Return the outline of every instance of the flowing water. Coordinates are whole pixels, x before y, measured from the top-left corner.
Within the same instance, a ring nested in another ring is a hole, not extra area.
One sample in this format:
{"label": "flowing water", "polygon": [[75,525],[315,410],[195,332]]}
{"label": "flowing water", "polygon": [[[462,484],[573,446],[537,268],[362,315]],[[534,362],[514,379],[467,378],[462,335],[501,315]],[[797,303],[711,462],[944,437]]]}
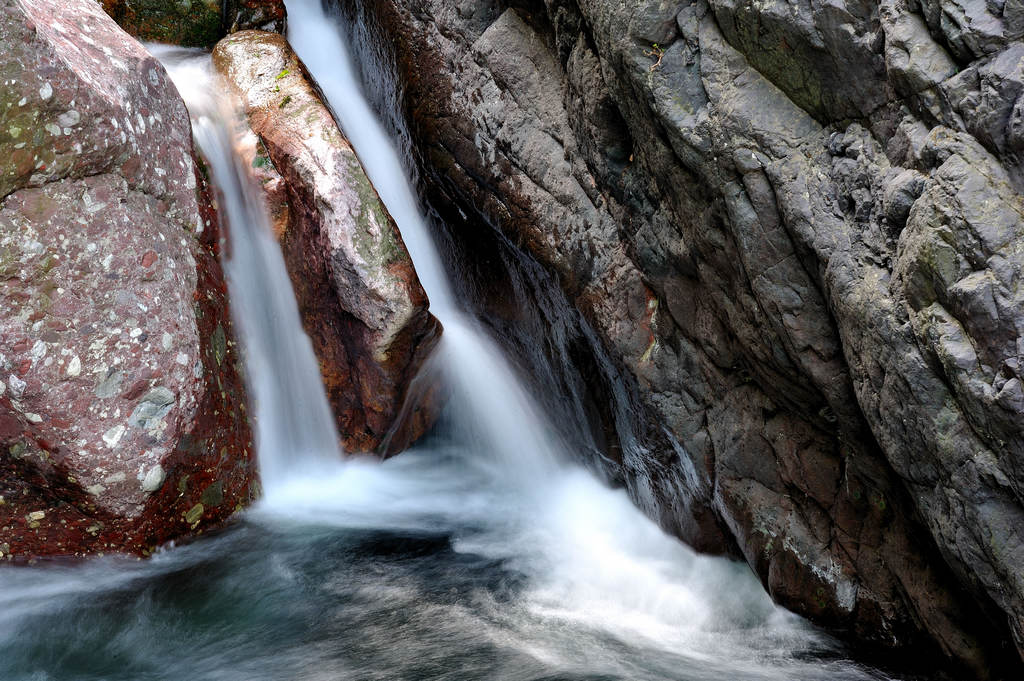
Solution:
{"label": "flowing water", "polygon": [[221,211],[227,218],[227,229],[230,233],[228,255],[224,264],[234,319],[245,351],[246,378],[255,413],[255,435],[258,451],[274,454],[259,456],[263,484],[272,487],[298,471],[306,471],[341,459],[335,423],[321,380],[318,363],[311,342],[303,330],[297,304],[281,251],[273,236],[269,217],[260,191],[236,151],[235,125],[238,118],[217,83],[209,55],[200,51],[153,45],[147,47],[163,62],[191,112],[195,140],[210,165]]}
{"label": "flowing water", "polygon": [[745,565],[700,556],[664,534],[634,507],[623,492],[608,489],[566,461],[565,450],[492,340],[458,309],[396,150],[364,100],[340,34],[317,0],[289,0],[290,38],[324,92],[401,229],[446,334],[433,362],[451,386],[453,398],[434,434],[413,450],[385,463],[341,459],[312,358],[259,198],[230,148],[230,120],[212,99],[207,57],[163,53],[193,113],[197,139],[210,162],[231,227],[230,290],[247,357],[266,498],[228,529],[185,545],[165,548],[147,562],[106,556],[81,564],[0,570],[0,680],[238,680],[449,680],[620,681],[855,680],[888,678],[848,660],[835,642],[803,621],[773,605]]}

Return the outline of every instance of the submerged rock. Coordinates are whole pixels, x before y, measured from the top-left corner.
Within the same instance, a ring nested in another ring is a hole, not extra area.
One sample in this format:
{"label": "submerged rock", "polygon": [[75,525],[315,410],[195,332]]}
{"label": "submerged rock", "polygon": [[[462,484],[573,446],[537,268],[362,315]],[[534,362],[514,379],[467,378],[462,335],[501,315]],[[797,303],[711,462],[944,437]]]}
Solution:
{"label": "submerged rock", "polygon": [[[305,70],[282,36],[273,33],[249,31],[232,35],[219,43],[213,53],[215,67],[242,98],[250,125],[283,181],[288,210],[276,210],[280,239],[305,324],[319,358],[326,387],[346,450],[353,452],[398,452],[425,432],[436,416],[436,399],[420,392],[411,397],[419,401],[403,411],[413,380],[439,338],[441,326],[428,310],[428,302],[398,229],[371,184],[355,154],[306,75]],[[269,201],[280,205],[281,197],[277,180],[267,177]],[[258,154],[252,164],[265,166]]]}
{"label": "submerged rock", "polygon": [[286,13],[283,0],[101,0],[104,9],[127,31],[142,40],[192,47],[211,47],[225,34],[240,30],[258,28],[284,32]]}
{"label": "submerged rock", "polygon": [[[215,255],[216,225],[194,163],[189,115],[160,64],[111,20],[94,0],[0,0],[0,83],[0,334],[0,532],[8,559],[115,551],[146,553],[167,540],[192,534],[225,519],[254,496],[256,469],[228,313],[225,284]],[[219,490],[219,503],[192,511],[212,486]]]}
{"label": "submerged rock", "polygon": [[1020,131],[1022,14],[1019,3],[953,5],[962,20],[950,20],[944,3],[790,4],[778,3],[564,0],[530,3],[389,0],[374,3],[340,0],[343,9],[359,17],[353,37],[367,71],[397,69],[410,131],[430,194],[454,201],[469,218],[461,230],[488,223],[553,272],[620,368],[607,377],[600,400],[633,400],[607,412],[642,410],[641,424],[614,419],[622,448],[600,461],[662,525],[701,548],[725,551],[736,545],[778,602],[862,641],[888,648],[938,650],[980,679],[1020,665],[1012,647],[1024,652],[1024,402],[1021,390],[1021,243],[1024,238]]}

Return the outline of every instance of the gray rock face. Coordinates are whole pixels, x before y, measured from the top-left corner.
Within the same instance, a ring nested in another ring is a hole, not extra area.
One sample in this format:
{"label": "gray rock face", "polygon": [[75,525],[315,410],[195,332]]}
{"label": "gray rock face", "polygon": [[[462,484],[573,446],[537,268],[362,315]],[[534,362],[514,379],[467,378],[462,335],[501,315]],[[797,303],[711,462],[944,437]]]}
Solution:
{"label": "gray rock face", "polygon": [[694,545],[722,552],[735,545],[780,603],[864,641],[884,646],[933,645],[975,677],[988,678],[1019,666],[1024,644],[1024,390],[1021,386],[1022,331],[1024,67],[1021,2],[774,3],[576,0],[458,2],[454,0],[343,1],[372,28],[356,37],[392,47],[382,67],[394,70],[404,87],[404,111],[427,188],[491,225],[553,272],[636,393],[651,425],[638,439],[619,431],[621,453],[604,463],[651,515]]}

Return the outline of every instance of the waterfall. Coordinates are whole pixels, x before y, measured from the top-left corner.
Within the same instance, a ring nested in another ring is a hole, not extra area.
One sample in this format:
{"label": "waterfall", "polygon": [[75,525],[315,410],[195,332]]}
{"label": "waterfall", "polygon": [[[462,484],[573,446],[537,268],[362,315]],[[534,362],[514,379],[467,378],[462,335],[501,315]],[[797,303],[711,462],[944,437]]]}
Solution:
{"label": "waterfall", "polygon": [[[311,345],[303,332],[280,250],[272,237],[261,195],[232,148],[234,112],[224,110],[208,57],[191,52],[159,50],[190,109],[198,143],[211,165],[230,233],[227,269],[233,312],[241,332],[252,395],[265,497],[248,517],[274,530],[308,532],[315,528],[452,532],[452,547],[458,555],[480,556],[513,568],[528,580],[505,624],[523,644],[556,658],[566,654],[547,624],[532,632],[535,622],[569,622],[588,631],[606,632],[641,648],[651,645],[699,656],[701,646],[725,645],[743,660],[757,654],[743,639],[752,623],[775,636],[809,640],[799,621],[773,606],[745,566],[701,556],[665,535],[630,502],[624,492],[610,490],[585,471],[566,462],[565,451],[500,350],[479,324],[460,310],[397,149],[366,100],[339,27],[324,13],[320,0],[288,0],[290,42],[312,74],[401,231],[445,334],[430,363],[441,371],[452,394],[445,419],[432,440],[383,465],[358,460],[342,462]],[[715,630],[735,629],[726,645]]]}
{"label": "waterfall", "polygon": [[[348,470],[326,486],[319,482],[293,491],[285,508],[291,515],[306,502],[306,521],[324,522],[327,509],[346,526],[370,504],[381,513],[399,514],[404,525],[445,518],[447,523],[475,522],[488,530],[459,540],[458,551],[512,561],[532,579],[527,603],[534,613],[570,620],[627,637],[656,640],[667,646],[693,647],[692,637],[703,638],[722,621],[767,621],[790,634],[795,623],[772,605],[746,567],[700,556],[664,534],[630,502],[624,492],[610,490],[585,471],[568,463],[565,451],[496,343],[459,308],[399,151],[368,102],[341,29],[324,10],[321,0],[288,0],[289,41],[321,89],[336,118],[402,233],[434,312],[444,326],[443,339],[433,360],[442,371],[453,394],[444,439],[454,444],[460,468],[457,473],[434,461],[450,478],[442,482],[425,475],[421,463],[388,472]],[[471,468],[478,477],[467,477],[466,470]]]}
{"label": "waterfall", "polygon": [[445,327],[435,360],[452,391],[452,412],[459,415],[455,425],[476,451],[492,457],[509,479],[528,483],[544,478],[560,460],[560,445],[551,427],[539,413],[503,353],[475,320],[461,312],[397,148],[366,99],[352,59],[335,22],[325,15],[321,0],[287,0],[290,43],[315,78],[342,129],[399,228],[431,303],[431,310]]}
{"label": "waterfall", "polygon": [[190,111],[195,139],[210,167],[218,193],[218,209],[230,235],[225,266],[233,317],[246,357],[246,379],[253,408],[252,416],[263,484],[268,491],[288,479],[340,460],[339,439],[310,339],[304,332],[294,294],[279,245],[273,236],[262,193],[234,150],[234,133],[240,114],[230,109],[227,98],[213,95],[223,89],[217,84],[208,53],[149,44],[148,49],[162,61]]}

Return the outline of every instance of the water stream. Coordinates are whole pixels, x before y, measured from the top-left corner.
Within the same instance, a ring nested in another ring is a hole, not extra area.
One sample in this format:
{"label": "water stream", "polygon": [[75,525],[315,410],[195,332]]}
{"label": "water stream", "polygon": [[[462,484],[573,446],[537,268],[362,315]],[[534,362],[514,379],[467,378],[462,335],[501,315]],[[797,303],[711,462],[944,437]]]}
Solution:
{"label": "water stream", "polygon": [[320,377],[319,364],[308,336],[303,330],[297,304],[280,248],[272,234],[270,219],[260,191],[235,149],[236,114],[218,86],[209,55],[201,51],[175,48],[152,44],[146,47],[164,63],[191,113],[195,140],[209,164],[217,190],[220,209],[227,218],[229,249],[224,263],[233,316],[245,353],[247,386],[253,405],[256,445],[260,455],[261,476],[265,487],[272,489],[295,474],[309,473],[341,459],[335,423]]}
{"label": "water stream", "polygon": [[318,0],[287,0],[291,41],[318,82],[400,228],[446,333],[434,361],[452,388],[453,399],[431,437],[388,463],[341,459],[312,356],[261,202],[231,150],[229,120],[212,96],[206,56],[163,54],[192,112],[198,142],[211,164],[231,227],[229,288],[248,358],[247,370],[255,401],[265,498],[228,529],[182,546],[165,548],[147,562],[107,556],[83,564],[0,570],[0,678],[5,681],[276,680],[627,681],[856,680],[889,678],[849,660],[837,643],[804,621],[774,606],[746,565],[700,556],[659,530],[626,497],[574,466],[495,343],[458,308],[398,153],[363,96],[339,32]]}

